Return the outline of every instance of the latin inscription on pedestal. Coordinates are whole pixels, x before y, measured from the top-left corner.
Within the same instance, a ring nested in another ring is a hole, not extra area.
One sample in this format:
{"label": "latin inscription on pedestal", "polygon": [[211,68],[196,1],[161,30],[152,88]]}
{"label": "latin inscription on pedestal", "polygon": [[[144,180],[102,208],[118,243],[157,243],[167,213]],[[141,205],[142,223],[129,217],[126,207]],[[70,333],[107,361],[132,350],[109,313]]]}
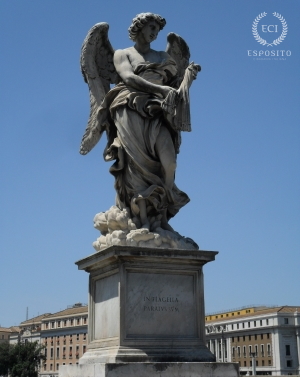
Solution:
{"label": "latin inscription on pedestal", "polygon": [[127,271],[126,286],[125,321],[126,334],[127,338],[134,337],[152,337],[165,338],[174,337],[178,338],[183,337],[187,337],[196,338],[198,333],[197,328],[197,301],[195,283],[196,276],[192,274],[160,272],[143,272]]}

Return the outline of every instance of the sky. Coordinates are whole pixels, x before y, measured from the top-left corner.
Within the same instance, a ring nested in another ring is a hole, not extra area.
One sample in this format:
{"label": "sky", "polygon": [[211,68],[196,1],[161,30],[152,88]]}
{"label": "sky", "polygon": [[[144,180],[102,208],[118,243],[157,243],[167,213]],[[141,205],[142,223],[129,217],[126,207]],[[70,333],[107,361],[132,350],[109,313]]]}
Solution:
{"label": "sky", "polygon": [[[154,12],[166,18],[167,24],[151,47],[158,50],[165,50],[167,33],[174,32],[186,39],[191,51],[191,60],[201,65],[202,69],[190,90],[191,103],[192,133],[182,133],[183,141],[177,163],[176,185],[190,196],[191,201],[169,222],[180,234],[193,238],[203,250],[219,251],[215,261],[204,266],[205,308],[207,313],[253,305],[300,305],[300,256],[299,249],[300,221],[299,122],[300,4],[298,0],[156,0],[148,1],[44,0],[0,0],[1,73],[0,77],[1,129],[0,167],[1,175],[0,215],[1,243],[0,276],[0,326],[5,327],[16,325],[25,320],[27,306],[29,318],[45,313],[54,313],[77,302],[88,303],[88,274],[77,269],[75,262],[93,253],[92,242],[99,238],[99,232],[93,228],[94,215],[111,207],[114,203],[113,177],[108,172],[110,164],[104,162],[102,155],[105,144],[104,139],[86,156],[79,155],[79,145],[89,116],[89,95],[79,69],[80,48],[87,32],[94,24],[105,21],[110,25],[109,38],[114,50],[132,46],[127,30],[133,17],[140,12]],[[258,42],[264,40],[269,44],[277,40],[271,47]],[[288,29],[283,33],[284,21]]]}

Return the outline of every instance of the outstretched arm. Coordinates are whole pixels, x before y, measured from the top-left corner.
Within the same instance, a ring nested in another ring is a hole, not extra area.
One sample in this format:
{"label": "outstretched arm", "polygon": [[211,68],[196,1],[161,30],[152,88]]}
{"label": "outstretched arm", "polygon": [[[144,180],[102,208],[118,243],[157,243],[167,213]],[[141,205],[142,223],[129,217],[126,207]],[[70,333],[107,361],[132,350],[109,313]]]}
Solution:
{"label": "outstretched arm", "polygon": [[152,83],[142,78],[135,74],[127,56],[124,50],[116,50],[114,56],[114,65],[116,70],[125,84],[143,92],[161,94],[166,97],[170,91],[175,90],[168,86],[163,86]]}

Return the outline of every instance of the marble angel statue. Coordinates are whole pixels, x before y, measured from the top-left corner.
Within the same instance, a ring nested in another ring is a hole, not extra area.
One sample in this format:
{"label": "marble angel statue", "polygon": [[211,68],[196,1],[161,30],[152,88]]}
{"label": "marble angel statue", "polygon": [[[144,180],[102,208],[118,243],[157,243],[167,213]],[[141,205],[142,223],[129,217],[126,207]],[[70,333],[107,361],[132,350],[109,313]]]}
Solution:
{"label": "marble angel statue", "polygon": [[[97,23],[89,32],[83,43],[81,55],[81,69],[90,91],[90,117],[81,144],[80,153],[85,155],[96,145],[105,131],[107,135],[107,144],[104,151],[104,161],[114,161],[109,172],[115,176],[116,203],[115,207],[120,211],[125,211],[131,224],[123,236],[123,241],[130,230],[144,229],[147,234],[159,230],[177,234],[167,222],[189,201],[189,197],[174,184],[176,157],[179,152],[181,131],[190,131],[189,88],[200,70],[200,66],[189,62],[190,55],[189,48],[185,41],[175,33],[168,34],[166,51],[154,51],[150,46],[166,23],[165,19],[158,15],[150,13],[141,13],[134,18],[129,29],[129,38],[134,42],[134,46],[121,50],[114,51],[108,39],[108,23]],[[101,213],[95,221],[95,225],[105,236],[115,230],[124,231],[124,227],[110,229],[109,221],[103,225],[110,215]],[[110,84],[117,84],[111,89]]]}

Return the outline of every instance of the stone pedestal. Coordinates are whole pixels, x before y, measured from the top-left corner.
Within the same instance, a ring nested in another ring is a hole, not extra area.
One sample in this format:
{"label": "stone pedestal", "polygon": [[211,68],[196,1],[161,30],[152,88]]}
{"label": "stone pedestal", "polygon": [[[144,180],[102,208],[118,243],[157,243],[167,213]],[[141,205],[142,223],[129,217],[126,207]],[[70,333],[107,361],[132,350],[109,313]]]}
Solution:
{"label": "stone pedestal", "polygon": [[78,365],[77,367],[73,365],[63,366],[59,374],[60,377],[239,377],[239,363],[205,363],[193,362],[191,363],[112,363],[104,363],[85,365]]}
{"label": "stone pedestal", "polygon": [[215,358],[205,345],[204,327],[205,323],[202,267],[206,263],[214,260],[217,252],[192,250],[157,249],[122,246],[112,246],[77,262],[78,268],[89,273],[89,310],[88,349],[77,365],[61,366],[60,377],[103,376],[187,376],[234,377],[238,376],[235,365],[214,363]]}

